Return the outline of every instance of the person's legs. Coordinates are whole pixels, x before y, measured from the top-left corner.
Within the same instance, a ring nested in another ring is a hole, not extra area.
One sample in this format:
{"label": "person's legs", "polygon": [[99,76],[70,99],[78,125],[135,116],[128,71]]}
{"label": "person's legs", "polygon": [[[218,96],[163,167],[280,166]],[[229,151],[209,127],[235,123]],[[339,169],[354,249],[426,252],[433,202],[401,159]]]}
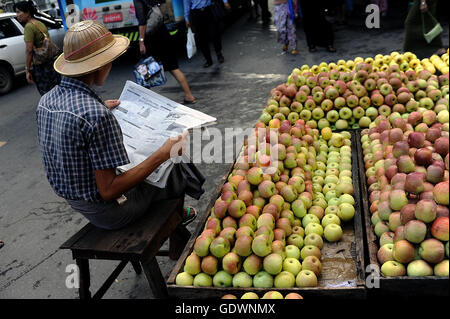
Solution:
{"label": "person's legs", "polygon": [[287,26],[286,22],[288,18],[287,4],[280,4],[274,6],[274,23],[276,27],[277,31],[277,42],[283,45],[283,51],[286,51],[288,49],[288,45]]}
{"label": "person's legs", "polygon": [[205,65],[203,66],[207,67],[213,64],[209,46],[209,42],[208,17],[205,13],[205,11],[193,10],[191,13],[191,20],[195,35],[196,42],[206,61]]}
{"label": "person's legs", "polygon": [[170,71],[171,73],[180,85],[183,90],[185,94],[184,100],[188,102],[195,102],[195,97],[193,96],[191,91],[187,80],[183,72],[179,69],[175,69]]}

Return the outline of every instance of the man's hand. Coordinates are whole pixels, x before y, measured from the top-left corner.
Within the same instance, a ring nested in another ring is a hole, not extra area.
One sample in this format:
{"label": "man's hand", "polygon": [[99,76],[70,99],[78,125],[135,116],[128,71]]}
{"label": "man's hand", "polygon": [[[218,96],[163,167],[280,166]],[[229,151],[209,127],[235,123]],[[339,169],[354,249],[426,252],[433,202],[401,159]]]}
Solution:
{"label": "man's hand", "polygon": [[35,83],[31,74],[28,70],[26,73],[26,79],[29,84],[33,84]]}
{"label": "man's hand", "polygon": [[160,149],[164,157],[164,158],[168,159],[174,157],[176,157],[182,155],[186,145],[187,141],[187,139],[188,131],[186,131],[181,135],[168,139]]}
{"label": "man's hand", "polygon": [[191,27],[191,25],[189,21],[186,21],[186,27],[189,28]]}
{"label": "man's hand", "polygon": [[140,52],[142,56],[145,56],[146,54],[146,50],[145,43],[141,41],[140,42]]}
{"label": "man's hand", "polygon": [[422,0],[421,1],[420,6],[420,10],[423,14],[424,13],[428,11],[428,7],[426,1]]}
{"label": "man's hand", "polygon": [[231,10],[231,7],[229,3],[227,2],[228,3],[224,3],[224,5],[227,10]]}
{"label": "man's hand", "polygon": [[115,108],[119,105],[120,105],[120,101],[118,100],[105,100],[104,102],[106,106],[109,110],[111,110]]}

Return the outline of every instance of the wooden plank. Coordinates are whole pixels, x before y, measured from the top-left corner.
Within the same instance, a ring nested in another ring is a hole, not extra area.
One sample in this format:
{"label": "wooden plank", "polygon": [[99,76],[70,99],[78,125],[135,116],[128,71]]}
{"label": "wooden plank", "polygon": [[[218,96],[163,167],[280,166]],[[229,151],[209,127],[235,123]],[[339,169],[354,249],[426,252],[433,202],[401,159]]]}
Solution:
{"label": "wooden plank", "polygon": [[[160,232],[164,233],[173,229],[166,229],[169,222],[173,216],[178,215],[181,223],[181,216],[174,210],[178,207],[180,199],[166,201],[159,203],[157,212],[149,213],[138,222],[134,223],[128,227],[118,230],[106,230],[97,228],[89,224],[85,227],[62,246],[62,247],[71,249],[77,251],[77,255],[82,255],[83,251],[89,254],[93,254],[97,253],[101,255],[109,254],[114,255],[133,255],[135,256],[143,254],[149,244],[157,238]],[[171,214],[166,212],[173,212]]]}
{"label": "wooden plank", "polygon": [[[380,289],[370,289],[368,294],[381,295],[421,296],[449,296],[449,278],[433,276],[421,277],[412,277],[404,276],[392,278],[385,277],[380,274]],[[378,261],[377,254],[379,247],[379,241],[374,232],[370,217],[371,215],[369,208],[370,206],[369,195],[365,173],[365,168],[363,151],[361,141],[361,133],[359,130],[356,134],[359,157],[358,158],[359,173],[361,177],[360,186],[361,191],[362,209],[364,216],[365,242],[367,254],[366,260],[371,264],[380,268],[381,266]]]}

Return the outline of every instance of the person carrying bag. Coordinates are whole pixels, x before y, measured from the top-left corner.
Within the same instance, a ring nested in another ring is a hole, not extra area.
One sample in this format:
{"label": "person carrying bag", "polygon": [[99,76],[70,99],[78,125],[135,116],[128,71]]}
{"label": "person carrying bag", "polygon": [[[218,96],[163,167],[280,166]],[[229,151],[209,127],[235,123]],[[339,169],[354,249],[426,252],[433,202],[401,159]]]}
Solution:
{"label": "person carrying bag", "polygon": [[403,46],[403,50],[406,52],[413,52],[421,59],[428,57],[434,54],[443,54],[443,44],[441,36],[442,33],[440,25],[436,18],[438,4],[438,0],[414,0],[411,6],[407,17],[405,21],[405,34]]}
{"label": "person carrying bag", "polygon": [[38,21],[33,18],[37,11],[32,2],[23,1],[14,5],[14,9],[17,15],[18,21],[24,25],[24,40],[26,44],[26,78],[29,84],[35,84],[41,96],[48,92],[55,86],[60,83],[61,77],[53,68],[54,61],[60,52],[60,50],[50,39],[48,30],[42,22]]}
{"label": "person carrying bag", "polygon": [[[174,44],[170,34],[164,23],[164,15],[161,4],[165,0],[133,0],[134,5],[139,26],[139,46],[141,55],[144,59],[150,57],[162,65],[163,71],[171,73],[180,85],[184,92],[184,99],[179,103],[186,104],[192,104],[197,103],[192,93],[184,73],[179,68],[176,53],[177,50]],[[159,85],[166,81],[155,81],[154,83]],[[152,63],[149,59],[147,62]]]}

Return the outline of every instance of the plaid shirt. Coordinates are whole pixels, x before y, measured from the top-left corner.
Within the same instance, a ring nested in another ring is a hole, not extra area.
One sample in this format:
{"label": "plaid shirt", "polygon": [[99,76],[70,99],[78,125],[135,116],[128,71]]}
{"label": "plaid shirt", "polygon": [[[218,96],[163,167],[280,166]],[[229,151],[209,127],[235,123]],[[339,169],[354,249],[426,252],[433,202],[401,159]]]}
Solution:
{"label": "plaid shirt", "polygon": [[77,200],[84,200],[92,202],[103,202],[96,185],[94,171],[116,167],[130,163],[123,142],[122,132],[118,123],[114,116],[106,107],[100,98],[83,82],[63,76],[61,83],[41,98],[37,110],[38,139],[40,146],[40,150],[47,177],[51,186],[58,195],[66,199]]}

